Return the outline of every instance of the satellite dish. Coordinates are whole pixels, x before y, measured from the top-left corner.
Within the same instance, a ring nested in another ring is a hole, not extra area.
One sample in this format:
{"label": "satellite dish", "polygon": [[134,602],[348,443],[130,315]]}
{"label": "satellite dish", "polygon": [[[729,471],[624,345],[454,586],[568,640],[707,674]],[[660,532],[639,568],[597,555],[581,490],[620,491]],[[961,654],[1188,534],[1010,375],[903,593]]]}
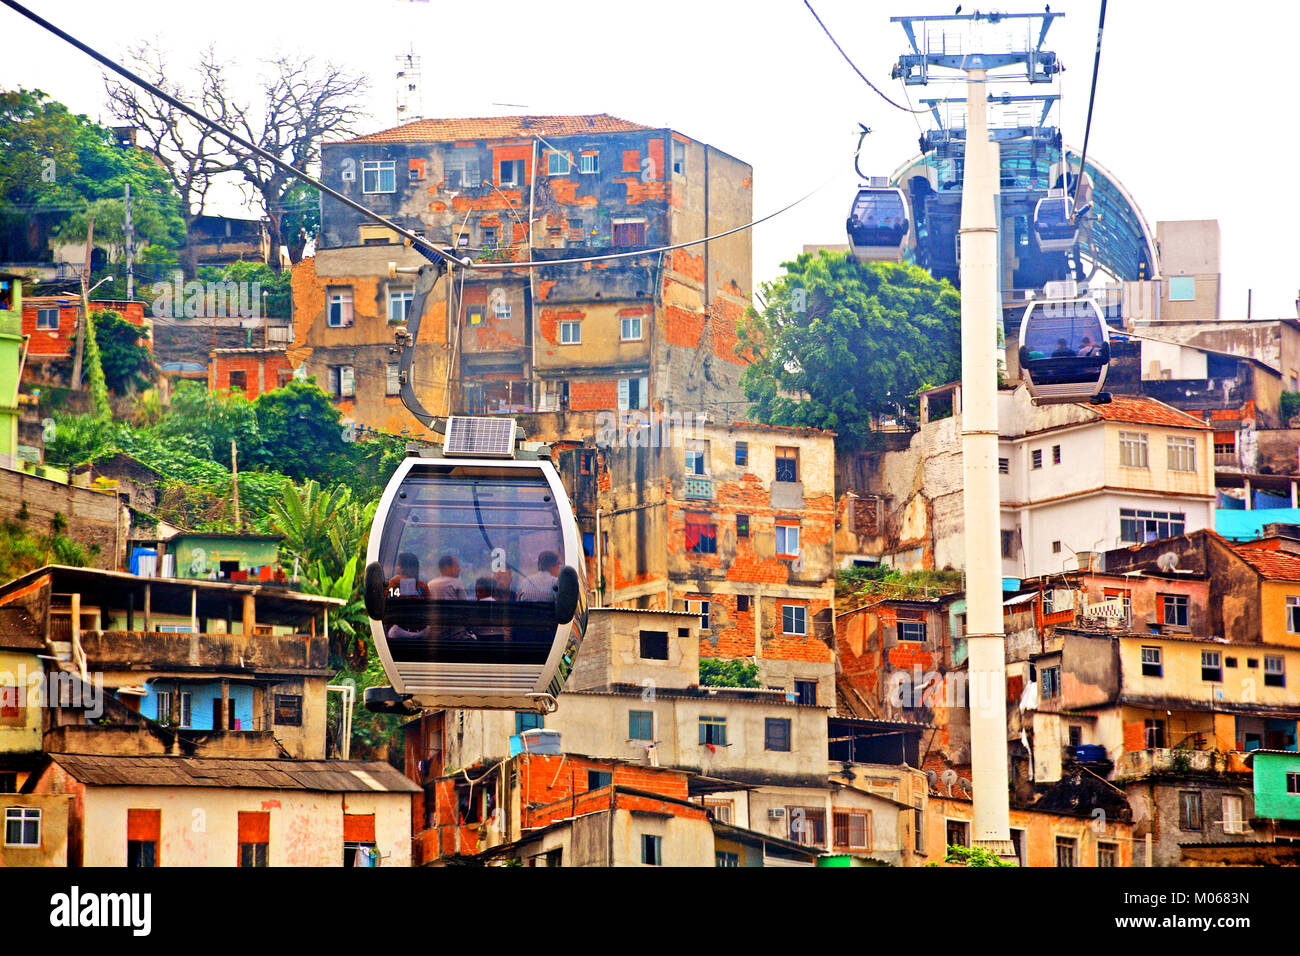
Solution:
{"label": "satellite dish", "polygon": [[1156,562],[1159,569],[1167,573],[1174,571],[1177,567],[1178,561],[1178,555],[1174,552],[1165,552],[1158,557]]}
{"label": "satellite dish", "polygon": [[958,781],[958,787],[963,790],[966,794],[970,794],[972,791],[972,782],[965,778],[960,778]]}
{"label": "satellite dish", "polygon": [[937,772],[933,769],[925,771],[930,789],[937,789],[939,776]]}

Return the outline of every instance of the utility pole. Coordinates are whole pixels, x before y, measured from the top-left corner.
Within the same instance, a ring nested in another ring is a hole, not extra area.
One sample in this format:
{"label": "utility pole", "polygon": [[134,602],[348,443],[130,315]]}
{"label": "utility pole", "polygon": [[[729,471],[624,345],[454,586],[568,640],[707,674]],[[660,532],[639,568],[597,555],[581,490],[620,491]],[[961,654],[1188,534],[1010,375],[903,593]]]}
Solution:
{"label": "utility pole", "polygon": [[77,325],[71,387],[75,390],[80,390],[81,384],[85,332],[86,324],[89,320],[89,284],[93,246],[94,219],[89,219],[88,224],[88,231],[85,250],[84,263],[80,282],[82,306]]}
{"label": "utility pole", "polygon": [[242,529],[241,523],[238,478],[237,463],[237,448],[235,439],[231,438],[232,477],[233,489],[234,521],[237,532]]}
{"label": "utility pole", "polygon": [[128,182],[125,186],[125,213],[124,226],[126,269],[126,297],[128,301],[133,301],[134,295],[133,266],[133,227],[131,211],[131,201],[130,186]]}
{"label": "utility pole", "polygon": [[997,332],[1001,307],[997,207],[1000,179],[1000,146],[988,138],[986,72],[983,68],[967,70],[967,122],[960,233],[961,240],[962,440],[963,465],[969,706],[973,796],[973,842],[1006,858],[1015,854],[1010,838],[1005,669],[1005,637],[1003,629],[1000,530],[1000,499],[998,479]]}

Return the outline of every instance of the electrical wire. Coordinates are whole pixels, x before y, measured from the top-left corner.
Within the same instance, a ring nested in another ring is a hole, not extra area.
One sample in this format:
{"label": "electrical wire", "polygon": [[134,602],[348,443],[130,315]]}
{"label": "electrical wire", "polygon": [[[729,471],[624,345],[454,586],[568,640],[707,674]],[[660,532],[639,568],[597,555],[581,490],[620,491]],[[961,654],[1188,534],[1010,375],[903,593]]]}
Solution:
{"label": "electrical wire", "polygon": [[840,54],[857,75],[875,92],[890,105],[906,113],[923,114],[930,111],[925,109],[919,110],[911,109],[900,104],[893,100],[875,85],[856,65],[843,49],[814,9],[808,0],[804,0],[805,5]]}
{"label": "electrical wire", "polygon": [[1072,200],[1077,203],[1078,195],[1082,185],[1095,101],[1107,4],[1107,0],[1101,0],[1094,64],[1085,128],[1085,133],[1080,163],[1080,174],[1076,181],[1075,194]]}

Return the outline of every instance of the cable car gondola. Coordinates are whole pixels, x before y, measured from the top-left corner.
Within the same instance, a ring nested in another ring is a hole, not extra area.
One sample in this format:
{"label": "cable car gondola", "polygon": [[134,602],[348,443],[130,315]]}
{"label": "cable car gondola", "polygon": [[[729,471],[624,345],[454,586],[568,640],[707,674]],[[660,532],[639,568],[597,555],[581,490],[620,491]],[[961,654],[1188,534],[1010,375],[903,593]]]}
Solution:
{"label": "cable car gondola", "polygon": [[1039,249],[1050,252],[1070,250],[1079,242],[1080,230],[1072,198],[1060,190],[1051,190],[1046,198],[1040,199],[1035,206],[1033,218],[1033,228]]}
{"label": "cable car gondola", "polygon": [[[1020,332],[1019,360],[1032,398],[1039,405],[1098,400],[1107,374],[1110,348],[1107,329],[1100,309],[1094,299],[1077,296],[1072,282],[1066,282],[1063,289],[1053,289],[1054,283],[1048,285],[1049,298],[1031,302],[1023,316]],[[1067,294],[1058,296],[1050,295],[1056,290]]]}
{"label": "cable car gondola", "polygon": [[394,694],[409,708],[545,709],[563,688],[584,634],[587,614],[584,558],[576,518],[559,476],[546,454],[516,449],[514,420],[454,417],[447,420],[442,455],[415,452],[400,464],[378,504],[368,544],[365,598],[375,643]]}
{"label": "cable car gondola", "polygon": [[859,189],[846,224],[852,257],[861,261],[879,260],[901,261],[903,253],[903,245],[910,229],[905,195],[902,188],[890,185],[885,177],[872,177],[869,184]]}

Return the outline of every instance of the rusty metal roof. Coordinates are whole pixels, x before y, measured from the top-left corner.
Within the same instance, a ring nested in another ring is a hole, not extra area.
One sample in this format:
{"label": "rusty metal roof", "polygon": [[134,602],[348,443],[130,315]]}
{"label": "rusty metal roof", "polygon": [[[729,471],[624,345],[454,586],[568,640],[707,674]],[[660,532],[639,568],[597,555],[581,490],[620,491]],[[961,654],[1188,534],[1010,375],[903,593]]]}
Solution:
{"label": "rusty metal roof", "polygon": [[300,790],[324,792],[419,792],[418,786],[384,761],[366,761],[221,758],[198,758],[163,756],[116,756],[52,753],[48,757],[81,783],[96,786],[149,786]]}
{"label": "rusty metal roof", "polygon": [[557,137],[655,129],[603,113],[587,115],[532,115],[466,118],[433,118],[417,120],[410,123],[343,141],[347,143],[447,142],[525,138],[536,136]]}

